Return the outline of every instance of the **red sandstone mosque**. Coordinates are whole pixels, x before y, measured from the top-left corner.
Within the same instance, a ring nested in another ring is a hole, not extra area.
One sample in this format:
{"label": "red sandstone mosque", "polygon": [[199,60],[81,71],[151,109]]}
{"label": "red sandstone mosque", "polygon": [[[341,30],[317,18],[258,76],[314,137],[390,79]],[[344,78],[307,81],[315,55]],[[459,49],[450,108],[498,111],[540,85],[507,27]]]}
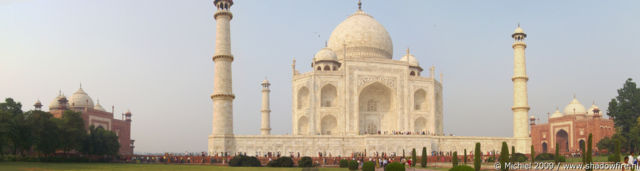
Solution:
{"label": "red sandstone mosque", "polygon": [[537,153],[554,153],[557,147],[561,154],[577,154],[581,151],[581,147],[585,146],[590,133],[593,134],[593,147],[597,149],[595,144],[605,137],[610,137],[615,133],[615,129],[613,120],[607,118],[603,118],[599,108],[594,103],[587,111],[584,106],[574,97],[570,104],[565,107],[563,113],[557,110],[548,118],[548,123],[540,124],[536,124],[533,115],[530,119],[532,144]]}
{"label": "red sandstone mosque", "polygon": [[[132,155],[134,147],[134,140],[131,139],[131,112],[129,111],[123,114],[121,119],[115,119],[114,116],[113,107],[111,112],[106,111],[101,105],[99,101],[94,105],[93,101],[89,95],[80,87],[68,100],[61,91],[58,96],[53,99],[49,106],[49,112],[55,117],[60,118],[65,110],[72,110],[78,112],[80,112],[85,124],[87,130],[91,124],[97,127],[102,127],[107,130],[113,131],[118,137],[120,145],[119,154],[122,155]],[[39,100],[34,104],[35,110],[41,110],[43,106]]]}

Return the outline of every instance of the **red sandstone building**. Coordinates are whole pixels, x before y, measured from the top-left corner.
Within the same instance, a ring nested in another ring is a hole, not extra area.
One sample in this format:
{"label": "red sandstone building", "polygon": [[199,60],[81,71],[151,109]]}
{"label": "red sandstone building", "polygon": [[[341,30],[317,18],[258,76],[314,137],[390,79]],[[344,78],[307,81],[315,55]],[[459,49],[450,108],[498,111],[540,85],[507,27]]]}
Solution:
{"label": "red sandstone building", "polygon": [[566,106],[562,114],[558,109],[549,118],[549,123],[539,124],[535,124],[535,120],[532,115],[531,122],[531,137],[534,150],[538,153],[555,153],[555,149],[558,148],[561,154],[579,154],[581,147],[586,146],[586,142],[590,133],[593,134],[593,148],[596,149],[598,148],[594,145],[603,138],[612,136],[615,132],[614,122],[610,119],[603,118],[598,107],[594,104],[586,111],[584,106],[574,97],[570,104]]}
{"label": "red sandstone building", "polygon": [[[65,110],[71,110],[82,113],[81,116],[84,120],[86,129],[88,130],[89,126],[93,125],[97,127],[101,127],[107,130],[113,131],[118,136],[120,145],[119,154],[122,155],[132,155],[134,147],[134,140],[131,139],[131,112],[128,111],[122,115],[123,119],[115,119],[113,109],[112,112],[108,112],[100,105],[99,101],[94,105],[93,101],[81,87],[70,97],[69,101],[61,92],[49,105],[49,112],[53,114],[54,117],[60,118]],[[41,110],[42,105],[39,100],[35,105],[36,110]]]}

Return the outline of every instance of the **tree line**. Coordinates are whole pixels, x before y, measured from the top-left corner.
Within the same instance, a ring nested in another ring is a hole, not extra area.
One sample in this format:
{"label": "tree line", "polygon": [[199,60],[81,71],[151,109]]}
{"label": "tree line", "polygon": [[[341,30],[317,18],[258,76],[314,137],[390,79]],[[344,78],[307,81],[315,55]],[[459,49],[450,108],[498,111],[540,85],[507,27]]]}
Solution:
{"label": "tree line", "polygon": [[613,119],[616,128],[616,132],[613,136],[604,138],[597,143],[597,147],[600,149],[607,149],[608,152],[612,152],[616,151],[616,144],[620,144],[621,151],[630,152],[636,152],[640,150],[640,131],[640,88],[638,88],[636,83],[630,78],[625,81],[622,88],[617,90],[618,95],[610,101],[608,106],[607,115]]}
{"label": "tree line", "polygon": [[100,127],[94,127],[92,124],[87,131],[80,112],[69,110],[64,111],[60,118],[54,117],[51,113],[39,110],[34,110],[23,112],[21,103],[15,101],[11,98],[6,98],[4,102],[0,103],[0,155],[12,155],[26,157],[50,157],[57,153],[63,153],[66,157],[69,153],[102,156],[117,156],[120,146],[117,135],[113,132]]}

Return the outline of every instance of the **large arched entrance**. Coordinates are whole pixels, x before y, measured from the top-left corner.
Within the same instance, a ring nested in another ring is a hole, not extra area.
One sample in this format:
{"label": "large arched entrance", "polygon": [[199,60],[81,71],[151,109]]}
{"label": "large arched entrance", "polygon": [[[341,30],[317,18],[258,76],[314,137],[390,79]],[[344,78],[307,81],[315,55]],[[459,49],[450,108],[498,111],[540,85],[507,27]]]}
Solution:
{"label": "large arched entrance", "polygon": [[419,117],[419,118],[415,120],[414,125],[414,131],[416,134],[420,134],[422,132],[427,130],[425,130],[426,126],[426,119],[422,118],[424,117]]}
{"label": "large arched entrance", "polygon": [[556,141],[557,147],[555,148],[558,148],[560,152],[568,152],[569,150],[569,139],[568,134],[565,130],[561,130],[556,133]]}
{"label": "large arched entrance", "polygon": [[392,95],[394,94],[390,88],[380,83],[376,82],[365,87],[359,94],[359,129],[360,133],[374,134],[379,131],[381,132],[395,130],[398,117],[391,111],[394,111],[394,99]]}
{"label": "large arched entrance", "polygon": [[308,133],[308,122],[309,122],[306,116],[302,116],[302,117],[298,119],[298,127],[297,131],[298,135],[307,135]]}

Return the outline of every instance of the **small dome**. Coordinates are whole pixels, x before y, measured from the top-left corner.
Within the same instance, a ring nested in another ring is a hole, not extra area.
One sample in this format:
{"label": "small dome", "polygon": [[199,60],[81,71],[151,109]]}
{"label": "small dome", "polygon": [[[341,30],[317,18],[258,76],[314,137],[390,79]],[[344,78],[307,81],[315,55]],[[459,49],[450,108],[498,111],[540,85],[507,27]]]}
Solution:
{"label": "small dome", "polygon": [[81,87],[70,97],[69,103],[70,107],[77,108],[89,108],[93,109],[94,108],[94,104],[92,100],[86,92],[85,93]]}
{"label": "small dome", "polygon": [[407,50],[407,54],[400,59],[400,61],[404,61],[409,63],[410,66],[419,66],[419,63],[417,59],[411,54],[410,55],[408,48]]}
{"label": "small dome", "polygon": [[552,118],[556,118],[564,116],[558,109],[550,116]]}
{"label": "small dome", "polygon": [[42,105],[41,101],[38,99],[34,105]]}
{"label": "small dome", "polygon": [[582,114],[586,114],[586,110],[584,106],[574,97],[574,98],[570,103],[570,104],[565,107],[564,110],[564,114],[569,115]]}
{"label": "small dome", "polygon": [[98,99],[96,104],[94,108],[96,110],[106,112],[106,111],[101,105],[99,102],[99,99]]}
{"label": "small dome", "polygon": [[60,100],[65,99],[66,101],[66,98],[60,91],[59,95],[54,98],[49,105],[49,109],[51,110],[52,109],[58,109],[64,106],[61,103],[60,105]]}
{"label": "small dome", "polygon": [[316,53],[314,57],[314,61],[337,61],[337,57],[336,53],[334,53],[331,49],[327,48],[323,48]]}
{"label": "small dome", "polygon": [[514,33],[524,33],[523,29],[519,26],[515,29]]}
{"label": "small dome", "polygon": [[599,110],[599,107],[594,104],[596,103],[592,104],[592,106],[587,110],[587,114],[590,115],[594,115],[594,113],[595,115],[594,110],[598,109],[596,110]]}
{"label": "small dome", "polygon": [[347,18],[334,29],[328,41],[328,46],[343,59],[345,44],[347,49],[346,54],[348,57],[361,58],[375,58],[392,59],[393,47],[391,38],[389,34],[382,24],[381,24],[371,16],[360,10],[359,10]]}

